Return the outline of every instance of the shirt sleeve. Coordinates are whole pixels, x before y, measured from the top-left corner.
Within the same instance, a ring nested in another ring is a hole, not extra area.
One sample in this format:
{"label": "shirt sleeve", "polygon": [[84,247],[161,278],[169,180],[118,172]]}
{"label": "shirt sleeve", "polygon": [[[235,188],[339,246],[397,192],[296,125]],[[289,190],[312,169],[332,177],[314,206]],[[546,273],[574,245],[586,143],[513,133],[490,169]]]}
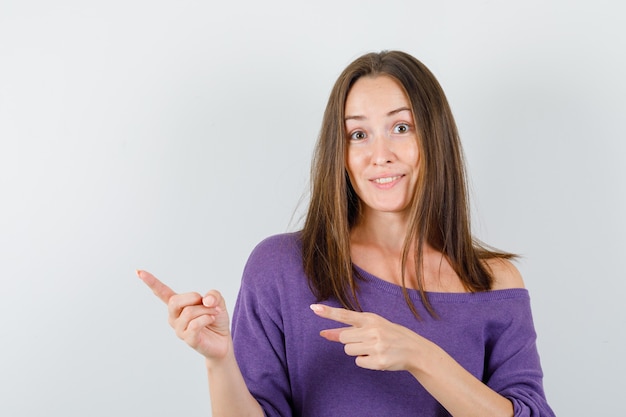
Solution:
{"label": "shirt sleeve", "polygon": [[485,376],[487,385],[508,399],[513,403],[515,417],[554,417],[554,413],[547,402],[543,387],[543,374],[536,345],[536,333],[534,327],[530,305],[530,299],[526,297],[517,301],[508,319],[498,324],[499,330],[494,332],[497,336],[487,345],[486,370]]}
{"label": "shirt sleeve", "polygon": [[267,417],[292,417],[291,393],[285,349],[285,341],[277,285],[280,262],[273,258],[277,255],[270,249],[268,244],[262,242],[252,253],[245,267],[232,321],[232,334],[236,358],[249,390],[262,407]]}

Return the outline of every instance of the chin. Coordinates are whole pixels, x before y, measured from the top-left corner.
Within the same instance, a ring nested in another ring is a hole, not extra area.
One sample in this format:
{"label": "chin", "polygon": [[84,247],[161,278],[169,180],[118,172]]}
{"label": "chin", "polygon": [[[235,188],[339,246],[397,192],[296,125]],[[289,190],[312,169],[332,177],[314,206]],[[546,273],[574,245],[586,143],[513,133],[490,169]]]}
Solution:
{"label": "chin", "polygon": [[408,210],[408,206],[406,205],[399,204],[395,205],[388,204],[384,205],[377,205],[369,206],[370,211],[374,212],[385,213],[404,213]]}

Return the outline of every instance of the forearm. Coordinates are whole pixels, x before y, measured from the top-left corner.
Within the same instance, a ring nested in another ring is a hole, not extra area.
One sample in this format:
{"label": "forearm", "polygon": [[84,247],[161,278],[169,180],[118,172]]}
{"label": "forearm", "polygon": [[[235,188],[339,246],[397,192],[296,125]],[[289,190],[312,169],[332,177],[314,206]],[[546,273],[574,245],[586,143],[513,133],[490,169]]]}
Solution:
{"label": "forearm", "polygon": [[235,358],[231,342],[227,356],[218,362],[214,362],[207,359],[206,361],[212,412],[213,417],[263,417],[264,413],[260,405],[250,393],[247,387]]}
{"label": "forearm", "polygon": [[511,401],[494,391],[466,370],[442,349],[430,341],[427,350],[429,354],[420,356],[426,359],[411,371],[413,375],[435,399],[443,405],[453,417],[513,417],[513,406]]}

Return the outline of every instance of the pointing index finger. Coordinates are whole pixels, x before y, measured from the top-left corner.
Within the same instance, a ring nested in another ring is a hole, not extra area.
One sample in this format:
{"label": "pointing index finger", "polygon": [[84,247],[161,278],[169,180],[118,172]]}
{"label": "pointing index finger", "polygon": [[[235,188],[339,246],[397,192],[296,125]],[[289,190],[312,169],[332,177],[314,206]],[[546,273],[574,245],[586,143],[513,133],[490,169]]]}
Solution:
{"label": "pointing index finger", "polygon": [[363,313],[349,310],[342,308],[336,308],[321,304],[312,304],[310,307],[318,316],[352,326],[359,327],[363,324]]}
{"label": "pointing index finger", "polygon": [[167,304],[169,300],[172,296],[177,294],[170,288],[164,284],[155,277],[150,273],[146,271],[141,270],[137,270],[136,272],[138,276],[154,293],[160,300]]}

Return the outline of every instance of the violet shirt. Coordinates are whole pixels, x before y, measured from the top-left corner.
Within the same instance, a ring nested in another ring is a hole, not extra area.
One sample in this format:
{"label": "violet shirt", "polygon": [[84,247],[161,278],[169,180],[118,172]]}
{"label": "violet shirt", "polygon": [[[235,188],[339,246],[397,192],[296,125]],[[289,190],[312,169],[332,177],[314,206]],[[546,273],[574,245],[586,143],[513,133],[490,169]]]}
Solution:
{"label": "violet shirt", "polygon": [[[342,344],[326,340],[319,335],[320,330],[346,326],[317,316],[308,307],[315,301],[303,270],[299,233],[276,235],[263,241],[253,251],[244,270],[241,287],[233,317],[232,332],[236,357],[249,390],[265,411],[266,416],[330,417],[351,416],[449,416],[446,410],[406,371],[378,371],[359,368],[355,363],[355,358],[346,355]],[[364,280],[359,281],[358,297],[364,311],[372,312],[412,330],[439,345],[467,370],[494,390],[512,401],[516,417],[555,416],[546,401],[542,385],[542,372],[536,346],[528,292],[524,289],[499,290],[477,293],[427,293],[439,318],[432,318],[422,304],[418,290],[408,290],[422,319],[417,320],[407,306],[399,287],[359,269]],[[324,304],[340,307],[336,300],[328,300]]]}

